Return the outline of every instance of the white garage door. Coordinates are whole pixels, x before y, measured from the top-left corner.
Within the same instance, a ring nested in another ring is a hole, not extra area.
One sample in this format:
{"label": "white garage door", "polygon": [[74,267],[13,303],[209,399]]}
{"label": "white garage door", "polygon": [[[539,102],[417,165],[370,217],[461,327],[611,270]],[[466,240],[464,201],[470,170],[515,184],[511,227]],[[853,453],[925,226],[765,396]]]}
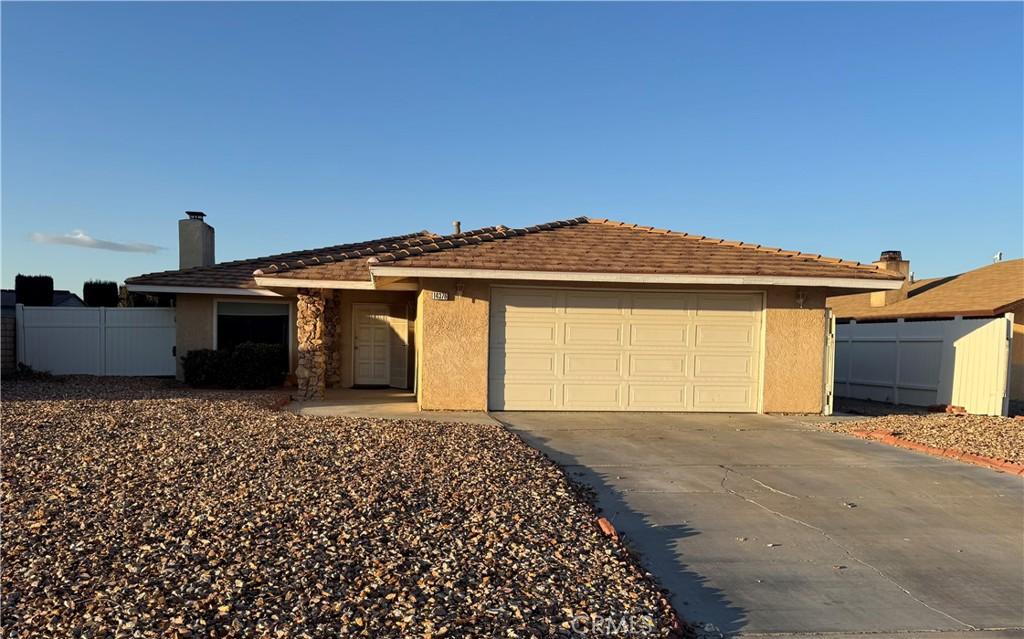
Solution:
{"label": "white garage door", "polygon": [[758,402],[762,295],[758,293],[670,292],[495,287],[492,291],[490,324],[489,405],[491,410],[559,410],[756,412]]}

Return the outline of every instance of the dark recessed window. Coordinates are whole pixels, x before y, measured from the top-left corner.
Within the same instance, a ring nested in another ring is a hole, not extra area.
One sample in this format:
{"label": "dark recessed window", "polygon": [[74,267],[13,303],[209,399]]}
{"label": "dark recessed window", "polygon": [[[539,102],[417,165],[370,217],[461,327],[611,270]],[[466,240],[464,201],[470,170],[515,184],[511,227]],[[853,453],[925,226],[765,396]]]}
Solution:
{"label": "dark recessed window", "polygon": [[288,348],[289,344],[289,304],[240,302],[219,302],[217,306],[217,349],[231,349],[244,342],[278,344]]}

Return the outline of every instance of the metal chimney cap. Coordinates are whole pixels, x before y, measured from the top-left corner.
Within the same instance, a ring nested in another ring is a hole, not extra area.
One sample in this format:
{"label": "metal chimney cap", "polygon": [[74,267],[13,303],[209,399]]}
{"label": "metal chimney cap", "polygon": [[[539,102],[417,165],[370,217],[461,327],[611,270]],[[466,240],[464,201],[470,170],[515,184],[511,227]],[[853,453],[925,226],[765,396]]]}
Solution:
{"label": "metal chimney cap", "polygon": [[201,211],[186,211],[186,215],[191,219],[196,219],[201,220],[206,217],[205,213]]}
{"label": "metal chimney cap", "polygon": [[900,250],[887,250],[881,252],[880,261],[902,261],[902,255]]}

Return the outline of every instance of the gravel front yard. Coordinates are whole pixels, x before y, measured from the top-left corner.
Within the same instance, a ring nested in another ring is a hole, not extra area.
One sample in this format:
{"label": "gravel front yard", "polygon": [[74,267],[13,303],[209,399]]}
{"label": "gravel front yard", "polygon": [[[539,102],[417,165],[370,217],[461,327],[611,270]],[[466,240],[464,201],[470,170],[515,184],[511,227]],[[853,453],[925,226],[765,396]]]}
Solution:
{"label": "gravel front yard", "polygon": [[7,637],[306,636],[427,637],[456,636],[572,636],[572,620],[581,614],[630,623],[640,636],[668,636],[674,617],[660,591],[622,549],[599,532],[592,509],[551,462],[500,427],[408,421],[300,417],[269,409],[275,395],[182,391],[160,381],[71,378],[67,380],[4,382],[2,409],[2,634]]}
{"label": "gravel front yard", "polygon": [[1024,463],[1024,422],[1010,418],[969,415],[934,414],[895,414],[861,420],[826,423],[822,427],[835,432],[849,432],[861,429],[888,431],[901,438],[942,449],[951,449],[1017,463]]}

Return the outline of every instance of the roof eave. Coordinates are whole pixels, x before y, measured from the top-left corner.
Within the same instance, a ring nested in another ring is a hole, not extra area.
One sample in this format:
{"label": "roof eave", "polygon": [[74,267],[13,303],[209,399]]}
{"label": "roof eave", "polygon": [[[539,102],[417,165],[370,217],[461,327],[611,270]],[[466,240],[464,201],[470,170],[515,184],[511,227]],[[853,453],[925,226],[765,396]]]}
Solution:
{"label": "roof eave", "polygon": [[895,290],[902,287],[904,280],[839,277],[745,275],[598,273],[589,272],[440,268],[427,267],[370,265],[371,276],[439,278],[596,282],[689,284],[785,286],[796,286],[838,288],[865,290]]}
{"label": "roof eave", "polygon": [[254,276],[257,285],[270,288],[283,288],[287,289],[308,288],[349,290],[418,290],[418,285],[414,282],[400,282],[388,283],[383,286],[372,280],[345,280],[292,278],[265,276]]}
{"label": "roof eave", "polygon": [[949,319],[957,317],[998,317],[1010,312],[1018,305],[1024,303],[1024,297],[1014,301],[1003,304],[995,308],[938,310],[901,312],[897,309],[892,312],[874,313],[859,311],[835,312],[837,319],[842,320],[865,321],[892,321],[900,319],[912,319],[916,320],[929,319]]}
{"label": "roof eave", "polygon": [[1012,312],[1013,308],[1024,303],[1024,297],[1005,304],[994,310],[998,314],[1002,314],[1008,312]]}
{"label": "roof eave", "polygon": [[126,283],[126,287],[129,292],[142,293],[162,293],[185,294],[220,295],[254,296],[271,297],[283,297],[279,293],[269,290],[258,288],[228,287],[189,286],[177,285],[158,285]]}

